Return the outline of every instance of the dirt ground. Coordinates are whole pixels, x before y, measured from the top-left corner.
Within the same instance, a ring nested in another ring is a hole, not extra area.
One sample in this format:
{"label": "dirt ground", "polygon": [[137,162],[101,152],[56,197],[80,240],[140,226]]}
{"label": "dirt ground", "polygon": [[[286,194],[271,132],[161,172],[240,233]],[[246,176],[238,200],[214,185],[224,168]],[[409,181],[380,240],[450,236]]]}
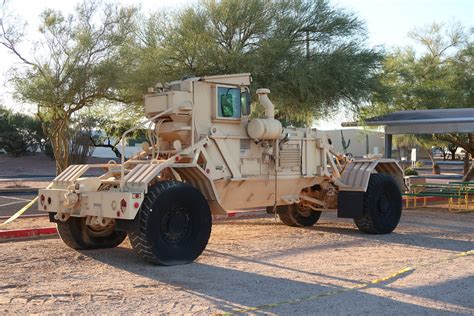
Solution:
{"label": "dirt ground", "polygon": [[[142,261],[133,253],[128,240],[115,249],[78,252],[68,248],[58,238],[0,243],[0,314],[28,313],[159,314],[213,314],[241,312],[256,314],[280,314],[287,315],[322,314],[474,314],[474,255],[458,255],[474,248],[474,213],[452,214],[441,210],[406,210],[396,231],[389,235],[365,235],[358,232],[350,220],[336,219],[335,214],[325,213],[314,228],[293,228],[282,225],[271,217],[255,219],[215,221],[210,242],[202,256],[193,264],[169,267],[153,266]],[[368,286],[364,283],[384,277],[388,277]],[[397,275],[391,275],[407,267],[412,267]]]}

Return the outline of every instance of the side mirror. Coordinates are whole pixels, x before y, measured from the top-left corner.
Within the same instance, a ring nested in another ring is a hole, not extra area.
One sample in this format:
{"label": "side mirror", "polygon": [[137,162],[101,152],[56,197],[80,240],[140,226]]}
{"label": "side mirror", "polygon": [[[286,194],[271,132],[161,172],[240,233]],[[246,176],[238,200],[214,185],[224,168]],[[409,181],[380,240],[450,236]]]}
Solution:
{"label": "side mirror", "polygon": [[234,108],[233,103],[232,94],[228,93],[221,95],[221,105],[222,115],[225,117],[233,117],[234,113]]}
{"label": "side mirror", "polygon": [[250,92],[248,88],[245,88],[245,89],[241,91],[241,112],[242,116],[246,116],[250,115],[251,111],[251,99]]}

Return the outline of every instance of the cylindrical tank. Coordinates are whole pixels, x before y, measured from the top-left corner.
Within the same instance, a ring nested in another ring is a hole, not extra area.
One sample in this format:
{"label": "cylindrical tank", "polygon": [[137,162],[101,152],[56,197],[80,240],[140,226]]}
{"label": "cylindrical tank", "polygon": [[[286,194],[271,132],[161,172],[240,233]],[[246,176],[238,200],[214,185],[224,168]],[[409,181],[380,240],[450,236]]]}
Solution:
{"label": "cylindrical tank", "polygon": [[267,118],[265,119],[253,119],[248,123],[247,130],[249,135],[252,139],[269,140],[278,139],[282,132],[282,127],[281,122],[277,120],[272,118]]}

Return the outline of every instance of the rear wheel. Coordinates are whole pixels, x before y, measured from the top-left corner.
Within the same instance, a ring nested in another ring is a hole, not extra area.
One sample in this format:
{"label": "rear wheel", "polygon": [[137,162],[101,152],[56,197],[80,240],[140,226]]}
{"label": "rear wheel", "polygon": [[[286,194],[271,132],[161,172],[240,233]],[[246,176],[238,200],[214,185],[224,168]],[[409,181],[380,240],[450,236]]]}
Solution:
{"label": "rear wheel", "polygon": [[319,220],[321,213],[320,211],[314,211],[309,208],[304,208],[297,204],[293,204],[291,205],[286,205],[278,206],[276,211],[279,216],[280,220],[285,224],[289,226],[298,227],[302,227],[311,226],[315,224]]}
{"label": "rear wheel", "polygon": [[106,248],[112,248],[121,244],[127,235],[125,232],[119,231],[115,231],[115,223],[113,222],[103,228],[103,226],[87,225],[86,222],[86,218],[70,217],[66,222],[57,222],[57,229],[60,237],[66,245],[74,249],[82,250]]}
{"label": "rear wheel", "polygon": [[133,231],[129,232],[129,238],[132,246],[138,254],[151,263],[166,265],[186,264],[195,260],[204,250],[207,245],[211,232],[212,220],[211,213],[207,201],[198,189],[185,183],[174,181],[164,181],[158,183],[149,189],[138,215],[139,219],[139,224]]}
{"label": "rear wheel", "polygon": [[364,195],[363,214],[362,218],[355,218],[354,221],[359,230],[366,233],[375,234],[385,234],[390,233],[398,226],[402,211],[402,199],[400,190],[393,177],[385,174],[377,174],[379,173],[370,175],[370,178],[367,190]]}

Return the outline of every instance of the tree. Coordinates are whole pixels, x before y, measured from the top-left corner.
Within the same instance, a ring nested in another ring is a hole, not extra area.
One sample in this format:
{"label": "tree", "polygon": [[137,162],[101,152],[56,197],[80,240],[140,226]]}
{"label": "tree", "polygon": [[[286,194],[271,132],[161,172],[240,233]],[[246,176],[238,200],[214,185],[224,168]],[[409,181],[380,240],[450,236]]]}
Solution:
{"label": "tree", "polygon": [[[122,154],[119,148],[121,138],[124,132],[134,126],[142,119],[142,115],[128,109],[128,107],[122,107],[105,103],[103,103],[87,109],[81,113],[81,122],[89,128],[85,131],[89,136],[89,142],[91,146],[96,147],[110,148],[113,151],[117,158],[121,158]],[[131,137],[143,137],[144,135],[143,131],[139,129],[128,135]],[[110,115],[111,108],[115,115]]]}
{"label": "tree", "polygon": [[456,152],[458,148],[458,146],[456,144],[448,143],[446,147],[445,148],[451,155],[451,160],[456,160]]}
{"label": "tree", "polygon": [[41,128],[41,124],[38,119],[23,114],[15,113],[7,109],[0,106],[0,148],[4,149],[7,153],[16,157],[26,153],[27,152],[34,152],[42,146],[43,136]]}
{"label": "tree", "polygon": [[[474,103],[474,46],[470,36],[461,25],[455,24],[448,27],[442,24],[435,23],[424,28],[415,30],[409,34],[424,50],[420,55],[412,48],[398,49],[387,57],[383,65],[381,76],[381,89],[375,90],[370,104],[358,110],[361,119],[396,111],[409,110],[453,108],[470,108]],[[433,139],[438,142],[446,142],[464,149],[472,155],[474,151],[473,134],[462,134],[450,133],[433,135]]]}
{"label": "tree", "polygon": [[135,10],[131,8],[121,8],[110,5],[100,6],[92,1],[86,1],[77,6],[74,14],[65,17],[59,12],[50,9],[42,12],[39,33],[35,37],[40,39],[34,45],[34,51],[31,55],[20,51],[19,46],[24,36],[18,29],[17,23],[13,23],[5,13],[0,22],[0,43],[20,60],[20,67],[13,71],[12,79],[17,97],[22,101],[36,104],[38,108],[38,116],[42,122],[45,133],[51,142],[56,162],[56,172],[59,173],[68,166],[70,140],[67,132],[73,114],[83,108],[91,105],[98,100],[105,99],[117,100],[116,89],[117,82],[123,75],[117,61],[119,48],[129,39],[134,29],[133,21]]}
{"label": "tree", "polygon": [[363,23],[351,13],[332,7],[327,0],[312,1],[224,0],[203,0],[197,4],[172,14],[155,14],[142,23],[136,41],[138,50],[131,49],[126,52],[129,59],[128,65],[138,65],[130,76],[137,79],[133,85],[141,93],[134,93],[130,87],[122,89],[125,95],[139,96],[146,87],[152,86],[158,81],[164,82],[191,75],[198,76],[227,73],[252,72],[254,87],[269,87],[272,92],[272,99],[277,107],[277,117],[283,121],[296,126],[311,125],[314,118],[336,112],[342,105],[354,107],[367,99],[378,82],[376,71],[382,58],[382,53],[365,47],[366,36]]}
{"label": "tree", "polygon": [[399,148],[409,148],[417,146],[425,151],[429,157],[431,161],[432,165],[432,174],[440,174],[440,168],[434,159],[432,149],[434,147],[436,147],[436,140],[434,140],[432,135],[426,134],[422,134],[420,135],[397,135],[394,139],[395,145]]}
{"label": "tree", "polygon": [[344,153],[347,153],[347,150],[350,146],[351,141],[350,139],[346,142],[345,138],[344,137],[343,131],[341,130],[340,129],[341,139],[341,143],[343,150]]}

